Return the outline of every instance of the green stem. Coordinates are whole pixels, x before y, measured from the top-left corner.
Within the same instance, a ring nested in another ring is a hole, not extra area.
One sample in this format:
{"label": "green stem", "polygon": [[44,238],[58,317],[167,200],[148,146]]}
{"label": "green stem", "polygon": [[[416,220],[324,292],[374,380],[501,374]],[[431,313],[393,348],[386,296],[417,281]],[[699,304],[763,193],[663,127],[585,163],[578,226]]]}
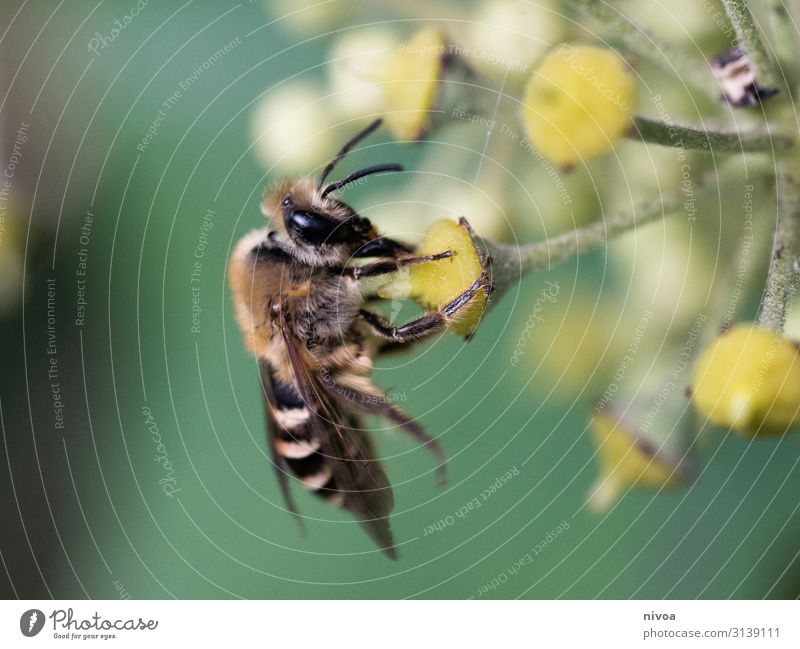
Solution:
{"label": "green stem", "polygon": [[727,14],[737,34],[739,45],[745,51],[761,85],[772,87],[778,87],[777,79],[774,73],[769,54],[765,46],[753,16],[749,8],[747,0],[722,0]]}
{"label": "green stem", "polygon": [[[772,233],[752,218],[739,235],[739,242],[736,252],[729,256],[727,271],[719,274],[718,281],[714,281],[712,303],[709,310],[710,318],[715,331],[730,328],[737,320],[737,309],[750,303],[762,294],[763,288],[761,281],[772,246]],[[713,339],[698,340],[697,349],[704,349],[710,345]],[[774,187],[774,178],[770,178],[763,186],[766,191],[771,193]]]}
{"label": "green stem", "polygon": [[736,131],[724,132],[703,130],[681,125],[671,124],[643,117],[635,117],[635,127],[629,134],[630,138],[675,148],[701,151],[709,153],[756,152],[760,151],[771,152],[783,151],[793,146],[795,142],[793,137],[787,134],[764,130],[754,131]]}
{"label": "green stem", "polygon": [[759,318],[759,325],[779,333],[783,332],[787,315],[796,297],[800,283],[800,181],[794,169],[789,168],[794,161],[787,160],[778,175],[778,214],[771,263]]}
{"label": "green stem", "polygon": [[717,104],[719,98],[718,84],[712,75],[710,67],[706,61],[687,56],[683,50],[661,40],[647,29],[632,20],[603,0],[573,0],[574,4],[580,6],[588,13],[608,26],[613,34],[621,40],[627,48],[641,56],[650,60],[703,92]]}
{"label": "green stem", "polygon": [[721,175],[718,169],[695,180],[690,189],[683,188],[661,196],[658,200],[646,203],[633,211],[602,217],[589,225],[546,240],[521,246],[496,243],[480,238],[482,246],[491,259],[492,278],[497,296],[520,280],[522,276],[540,270],[546,270],[567,259],[607,245],[612,238],[646,224],[682,210],[689,199],[695,203],[700,197],[700,193],[709,188],[716,194],[720,191],[720,185],[731,178],[726,174]]}

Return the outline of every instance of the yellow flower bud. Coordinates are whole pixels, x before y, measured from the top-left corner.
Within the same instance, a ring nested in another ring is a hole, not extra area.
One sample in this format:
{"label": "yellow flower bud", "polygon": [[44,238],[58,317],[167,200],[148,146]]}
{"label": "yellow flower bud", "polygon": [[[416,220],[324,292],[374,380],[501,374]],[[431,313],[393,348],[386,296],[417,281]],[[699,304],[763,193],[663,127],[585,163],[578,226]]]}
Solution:
{"label": "yellow flower bud", "polygon": [[622,494],[628,487],[643,487],[656,488],[666,486],[673,487],[685,483],[686,475],[671,458],[667,457],[665,453],[659,452],[651,442],[626,427],[624,422],[615,416],[613,412],[605,411],[596,415],[592,421],[591,431],[593,439],[598,448],[598,455],[601,471],[601,475],[591,489],[587,503],[590,509],[597,512],[606,511]]}
{"label": "yellow flower bud", "polygon": [[525,89],[522,119],[531,142],[542,155],[555,164],[570,167],[584,159],[606,152],[633,126],[631,116],[636,104],[636,90],[633,76],[627,63],[610,49],[592,46],[562,44],[557,50],[546,56],[531,76]]}
{"label": "yellow flower bud", "polygon": [[[441,308],[456,298],[473,285],[480,276],[484,267],[468,225],[464,220],[460,223],[448,220],[440,220],[433,224],[415,253],[422,255],[434,254],[449,250],[455,253],[451,257],[430,262],[416,264],[410,267],[408,274],[380,288],[379,295],[384,298],[410,297],[424,308],[430,310]],[[478,326],[487,302],[487,294],[479,290],[458,313],[458,317],[447,327],[450,332],[463,336],[470,336]]]}
{"label": "yellow flower bud", "polygon": [[397,139],[418,139],[423,133],[428,122],[429,112],[433,107],[447,49],[447,43],[444,34],[436,28],[427,27],[418,31],[408,42],[401,45],[386,67],[384,75],[384,92],[386,104],[385,122]]}
{"label": "yellow flower bud", "polygon": [[696,407],[714,424],[731,428],[746,436],[781,435],[794,426],[800,424],[800,349],[796,343],[771,331],[748,325],[737,325],[721,335],[700,357],[694,376],[693,399]]}

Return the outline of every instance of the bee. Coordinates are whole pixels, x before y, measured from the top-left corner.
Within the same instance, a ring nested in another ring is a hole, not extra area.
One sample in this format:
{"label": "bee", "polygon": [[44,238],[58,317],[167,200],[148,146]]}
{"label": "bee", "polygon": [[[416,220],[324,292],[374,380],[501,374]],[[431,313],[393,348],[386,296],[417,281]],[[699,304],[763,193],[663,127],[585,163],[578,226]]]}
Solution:
{"label": "bee", "polygon": [[733,106],[738,107],[755,106],[778,93],[777,89],[760,86],[757,81],[756,75],[745,52],[737,47],[731,47],[712,59],[711,64],[713,72],[723,89],[723,99]]}
{"label": "bee", "polygon": [[397,556],[388,516],[393,506],[392,489],[362,423],[363,415],[377,415],[403,430],[434,453],[438,482],[445,482],[447,457],[437,440],[387,399],[369,377],[377,355],[411,348],[416,342],[443,331],[480,290],[489,293],[491,286],[486,269],[471,286],[446,306],[398,326],[366,306],[377,296],[370,296],[366,280],[386,276],[410,265],[451,258],[451,250],[431,255],[416,255],[411,247],[379,234],[371,222],[335,196],[340,189],[372,174],[403,171],[400,164],[382,164],[361,169],[336,182],[324,183],[337,164],[361,141],[380,126],[380,118],[353,137],[323,169],[319,178],[284,181],[262,198],[261,209],[269,225],[246,234],[234,248],[229,264],[229,279],[237,321],[248,349],[258,360],[271,456],[287,509],[300,521],[289,483],[291,475],[315,495],[352,513],[375,543],[390,559]]}

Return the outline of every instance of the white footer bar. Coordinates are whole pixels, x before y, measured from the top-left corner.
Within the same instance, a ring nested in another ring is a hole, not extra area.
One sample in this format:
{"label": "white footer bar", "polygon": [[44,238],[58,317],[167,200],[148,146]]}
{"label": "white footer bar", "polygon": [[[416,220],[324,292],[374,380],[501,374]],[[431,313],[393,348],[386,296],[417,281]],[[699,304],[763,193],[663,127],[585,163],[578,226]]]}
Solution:
{"label": "white footer bar", "polygon": [[437,647],[456,647],[460,649],[500,647],[582,646],[591,649],[599,647],[682,646],[800,647],[800,603],[793,601],[405,601],[112,601],[5,601],[0,603],[0,647],[91,646],[96,643],[117,647],[182,647],[195,642],[208,646],[246,647],[257,642],[259,646],[318,647],[325,649],[375,647],[379,649]]}

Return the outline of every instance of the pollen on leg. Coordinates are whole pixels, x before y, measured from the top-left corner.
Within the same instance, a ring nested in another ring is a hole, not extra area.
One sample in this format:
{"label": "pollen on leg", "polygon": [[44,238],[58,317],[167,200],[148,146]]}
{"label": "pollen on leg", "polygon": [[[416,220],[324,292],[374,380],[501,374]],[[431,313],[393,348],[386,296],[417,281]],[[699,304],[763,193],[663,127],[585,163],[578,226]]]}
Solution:
{"label": "pollen on leg", "polygon": [[[438,221],[429,229],[417,250],[418,255],[430,255],[435,258],[428,262],[417,264],[409,269],[408,276],[381,287],[379,294],[383,297],[400,297],[399,292],[411,298],[428,311],[444,310],[448,330],[458,335],[469,336],[475,331],[486,307],[490,283],[484,262],[478,252],[468,223],[463,218],[460,224],[450,220]],[[486,285],[487,290],[476,291],[481,284]],[[463,303],[457,302],[460,296],[465,296]]]}

